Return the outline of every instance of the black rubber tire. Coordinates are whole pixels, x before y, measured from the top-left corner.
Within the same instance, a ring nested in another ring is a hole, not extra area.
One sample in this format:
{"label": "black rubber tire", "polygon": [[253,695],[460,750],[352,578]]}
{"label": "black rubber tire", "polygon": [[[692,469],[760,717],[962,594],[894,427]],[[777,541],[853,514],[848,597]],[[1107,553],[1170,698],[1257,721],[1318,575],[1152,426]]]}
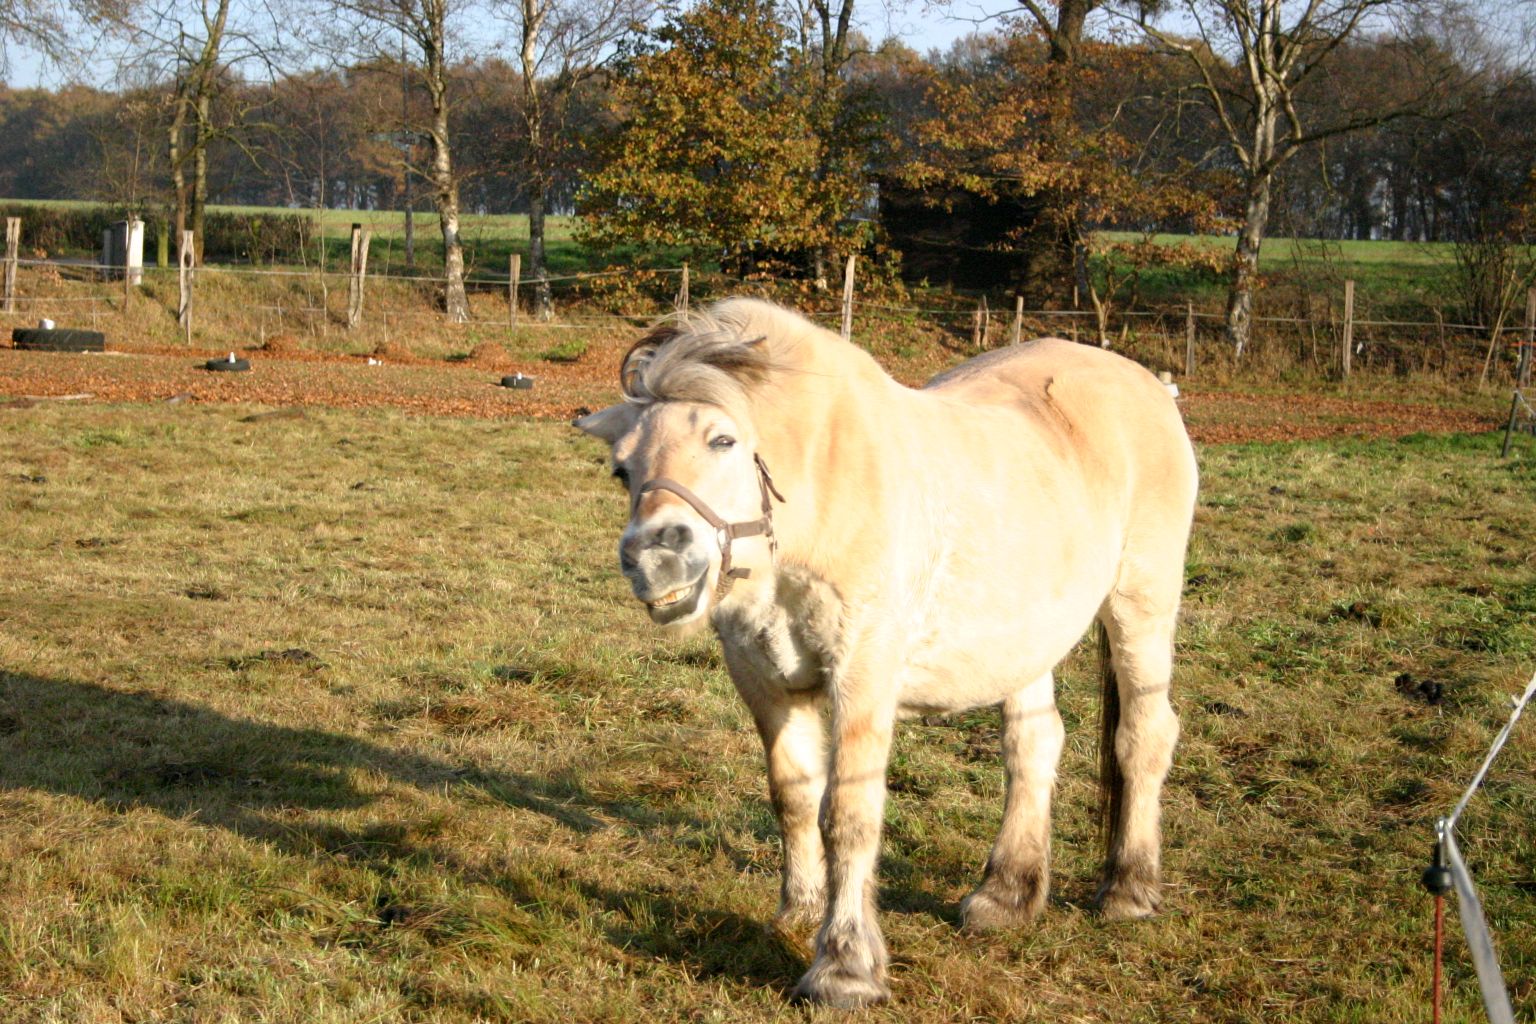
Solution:
{"label": "black rubber tire", "polygon": [[53,329],[31,328],[17,328],[12,330],[12,343],[18,349],[66,352],[104,352],[104,334],[98,331],[58,328]]}
{"label": "black rubber tire", "polygon": [[239,358],[231,361],[226,358],[208,360],[204,365],[206,369],[213,371],[240,372],[250,370],[250,364],[247,359]]}
{"label": "black rubber tire", "polygon": [[519,389],[532,389],[534,385],[534,378],[529,376],[517,375],[509,375],[501,377],[501,386],[508,388]]}

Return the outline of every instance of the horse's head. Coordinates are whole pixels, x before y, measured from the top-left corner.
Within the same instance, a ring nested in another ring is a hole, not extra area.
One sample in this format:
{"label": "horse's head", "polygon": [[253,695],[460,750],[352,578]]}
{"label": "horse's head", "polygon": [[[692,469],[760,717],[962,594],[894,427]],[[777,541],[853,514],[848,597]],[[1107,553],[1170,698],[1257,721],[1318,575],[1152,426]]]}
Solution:
{"label": "horse's head", "polygon": [[621,374],[627,401],[576,420],[574,425],[611,445],[613,475],[628,489],[631,516],[619,543],[620,568],[656,623],[680,632],[703,623],[712,608],[729,598],[736,580],[765,577],[772,567],[773,545],[770,495],[776,495],[761,458],[744,386],[766,376],[768,365],[758,339],[748,340],[710,321],[691,330],[669,325],[652,332],[629,352]]}

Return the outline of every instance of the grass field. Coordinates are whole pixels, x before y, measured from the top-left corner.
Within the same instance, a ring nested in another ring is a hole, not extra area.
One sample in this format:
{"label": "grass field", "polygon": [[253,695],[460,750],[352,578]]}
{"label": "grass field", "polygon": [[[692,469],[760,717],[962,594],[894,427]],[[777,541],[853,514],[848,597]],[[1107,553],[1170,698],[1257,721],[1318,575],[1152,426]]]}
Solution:
{"label": "grass field", "polygon": [[[232,406],[35,406],[0,414],[0,1021],[574,1022],[844,1020],[784,1006],[805,950],[764,930],[777,899],[776,840],[755,739],[710,643],[656,641],[611,564],[623,508],[597,445],[556,424],[419,418],[388,412],[322,412],[249,422]],[[880,900],[894,962],[895,1003],[856,1019],[907,1022],[1032,1020],[1363,1021],[1427,1019],[1430,903],[1417,885],[1437,817],[1449,809],[1536,662],[1536,586],[1528,540],[1536,529],[1536,450],[1501,463],[1493,436],[1206,448],[1175,691],[1184,731],[1167,797],[1167,913],[1148,924],[1104,925],[1087,910],[1095,864],[1091,656],[1075,654],[1059,681],[1069,740],[1059,798],[1053,905],[1029,932],[981,938],[957,935],[955,903],[977,880],[1001,810],[995,712],[904,725],[894,754]],[[1520,1015],[1536,1009],[1536,729],[1525,721],[1465,821],[1463,848],[1477,873]],[[1449,1021],[1479,1020],[1475,982],[1459,941],[1451,942]],[[1443,685],[1439,702],[1393,680],[1402,672]]]}

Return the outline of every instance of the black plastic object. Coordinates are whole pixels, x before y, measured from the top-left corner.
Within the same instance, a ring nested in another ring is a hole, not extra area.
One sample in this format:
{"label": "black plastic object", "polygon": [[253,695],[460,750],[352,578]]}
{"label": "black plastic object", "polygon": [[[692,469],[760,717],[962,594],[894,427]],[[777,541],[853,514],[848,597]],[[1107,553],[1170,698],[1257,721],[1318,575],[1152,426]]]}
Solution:
{"label": "black plastic object", "polygon": [[17,328],[12,330],[12,343],[18,349],[67,352],[104,352],[104,333],[96,331],[61,328]]}
{"label": "black plastic object", "polygon": [[1450,870],[1444,865],[1440,845],[1436,843],[1433,860],[1430,867],[1426,869],[1421,877],[1421,883],[1427,891],[1433,895],[1442,896],[1450,892],[1453,887],[1453,879]]}
{"label": "black plastic object", "polygon": [[501,386],[509,388],[520,389],[532,389],[534,382],[534,378],[520,373],[515,374],[502,377],[501,382]]}
{"label": "black plastic object", "polygon": [[242,358],[234,358],[231,352],[230,357],[209,360],[204,364],[206,369],[213,371],[235,372],[248,371],[250,367],[249,360]]}

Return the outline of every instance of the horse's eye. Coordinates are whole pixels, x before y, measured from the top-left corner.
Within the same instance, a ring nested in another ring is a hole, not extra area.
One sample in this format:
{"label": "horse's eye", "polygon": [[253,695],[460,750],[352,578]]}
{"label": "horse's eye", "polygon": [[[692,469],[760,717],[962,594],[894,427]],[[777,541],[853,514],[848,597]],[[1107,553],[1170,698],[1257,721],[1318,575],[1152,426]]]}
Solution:
{"label": "horse's eye", "polygon": [[611,475],[627,488],[629,485],[629,475],[627,470],[622,466],[616,466]]}
{"label": "horse's eye", "polygon": [[709,442],[709,447],[714,450],[719,451],[728,450],[736,444],[736,439],[728,435],[721,435],[716,437]]}

